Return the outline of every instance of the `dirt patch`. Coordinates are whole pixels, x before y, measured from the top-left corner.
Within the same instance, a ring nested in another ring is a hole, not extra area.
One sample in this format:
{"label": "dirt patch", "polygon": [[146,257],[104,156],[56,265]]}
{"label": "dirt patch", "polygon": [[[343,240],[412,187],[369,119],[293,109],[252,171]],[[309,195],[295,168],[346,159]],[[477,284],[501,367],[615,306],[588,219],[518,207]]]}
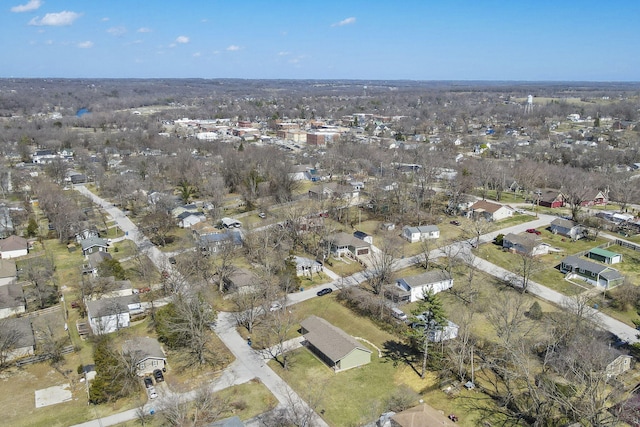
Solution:
{"label": "dirt patch", "polygon": [[67,383],[62,385],[49,387],[44,389],[36,390],[35,393],[35,407],[39,408],[52,405],[72,400],[72,393],[69,389],[71,385]]}

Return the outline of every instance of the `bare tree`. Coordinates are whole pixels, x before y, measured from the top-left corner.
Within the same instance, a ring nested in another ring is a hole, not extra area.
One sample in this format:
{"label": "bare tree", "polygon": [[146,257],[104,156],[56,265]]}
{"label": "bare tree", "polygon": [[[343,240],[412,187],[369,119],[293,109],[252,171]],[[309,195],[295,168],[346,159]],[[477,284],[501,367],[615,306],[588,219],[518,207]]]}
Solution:
{"label": "bare tree", "polygon": [[273,359],[280,364],[283,369],[289,369],[290,358],[289,349],[285,347],[291,335],[299,323],[300,320],[293,310],[282,305],[281,309],[271,310],[267,313],[266,323],[264,328],[265,332],[258,344],[263,348],[262,352]]}
{"label": "bare tree", "polygon": [[23,336],[22,332],[17,328],[11,319],[2,319],[0,322],[0,368],[4,367],[9,360],[12,354],[17,348],[17,344],[19,343]]}

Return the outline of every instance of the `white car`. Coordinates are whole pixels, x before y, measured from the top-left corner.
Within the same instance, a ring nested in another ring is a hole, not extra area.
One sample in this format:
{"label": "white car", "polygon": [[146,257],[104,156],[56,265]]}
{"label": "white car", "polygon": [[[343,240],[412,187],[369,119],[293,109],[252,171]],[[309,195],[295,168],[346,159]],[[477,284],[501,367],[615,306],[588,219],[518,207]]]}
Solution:
{"label": "white car", "polygon": [[281,310],[282,308],[282,304],[278,302],[273,302],[271,305],[269,310],[272,312],[275,311]]}
{"label": "white car", "polygon": [[158,397],[158,395],[156,391],[154,386],[152,386],[147,389],[148,395],[150,399],[154,399]]}

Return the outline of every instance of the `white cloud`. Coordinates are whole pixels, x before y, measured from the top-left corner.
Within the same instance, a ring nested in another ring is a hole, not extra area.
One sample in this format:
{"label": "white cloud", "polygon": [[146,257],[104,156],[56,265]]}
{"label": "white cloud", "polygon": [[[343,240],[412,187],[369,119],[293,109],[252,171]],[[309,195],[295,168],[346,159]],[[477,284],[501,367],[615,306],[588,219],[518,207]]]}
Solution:
{"label": "white cloud", "polygon": [[29,23],[29,25],[38,26],[66,26],[70,25],[77,19],[82,15],[76,12],[66,11],[56,13],[50,13],[46,14],[43,18],[37,17],[33,18]]}
{"label": "white cloud", "polygon": [[185,36],[180,36],[176,38],[175,42],[180,44],[184,44],[189,43],[190,40],[189,37]]}
{"label": "white cloud", "polygon": [[280,51],[282,52],[278,52],[278,56],[286,56],[290,54],[290,52],[284,51]]}
{"label": "white cloud", "polygon": [[82,48],[89,48],[93,47],[94,43],[90,41],[84,41],[86,42],[81,42],[77,44],[77,47]]}
{"label": "white cloud", "polygon": [[142,27],[137,30],[138,33],[149,33],[153,31],[149,28],[145,27]]}
{"label": "white cloud", "polygon": [[107,28],[107,33],[108,33],[113,36],[118,37],[122,36],[123,35],[127,32],[126,28],[123,26],[119,26],[117,27],[112,27],[108,29]]}
{"label": "white cloud", "polygon": [[100,20],[103,22],[107,22],[111,19],[109,17],[105,17]]}
{"label": "white cloud", "polygon": [[196,57],[200,57],[201,55],[201,53],[200,52],[196,52],[191,56]]}
{"label": "white cloud", "polygon": [[338,22],[331,25],[333,27],[343,26],[351,24],[353,24],[356,22],[356,18],[354,17],[350,17]]}
{"label": "white cloud", "polygon": [[226,48],[227,51],[236,51],[240,50],[240,47],[236,45],[231,45]]}
{"label": "white cloud", "polygon": [[22,5],[19,5],[11,8],[11,11],[14,12],[20,13],[21,12],[27,12],[39,9],[42,4],[43,3],[39,0],[29,0],[26,4]]}

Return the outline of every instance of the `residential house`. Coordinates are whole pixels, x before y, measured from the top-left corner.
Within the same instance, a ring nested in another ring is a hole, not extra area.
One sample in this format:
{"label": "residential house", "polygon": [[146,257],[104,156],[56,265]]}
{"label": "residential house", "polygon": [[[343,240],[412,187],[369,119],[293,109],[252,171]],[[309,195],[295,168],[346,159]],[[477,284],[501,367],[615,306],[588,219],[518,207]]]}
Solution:
{"label": "residential house", "polygon": [[363,240],[357,238],[349,234],[342,232],[341,232],[331,235],[326,238],[325,242],[329,247],[331,254],[337,257],[350,254],[355,256],[368,255],[370,251],[371,245]]}
{"label": "residential house", "polygon": [[342,185],[335,182],[331,182],[327,183],[319,184],[310,188],[308,192],[308,198],[315,200],[340,199],[350,202],[357,199],[359,195],[359,190],[357,190],[353,187],[349,185]]}
{"label": "residential house", "polygon": [[190,228],[194,225],[201,222],[205,221],[205,216],[203,212],[193,212],[185,211],[178,215],[177,218],[178,222],[178,226],[182,228]]}
{"label": "residential house", "polygon": [[49,149],[44,149],[42,150],[37,150],[32,156],[32,163],[37,164],[44,164],[51,163],[54,159],[59,157],[53,150]]}
{"label": "residential house", "polygon": [[12,235],[4,239],[0,240],[0,258],[5,259],[15,258],[27,255],[29,250],[29,246],[27,240],[21,236]]}
{"label": "residential house", "polygon": [[470,216],[476,216],[483,217],[490,221],[498,221],[507,218],[512,217],[515,211],[511,206],[490,202],[486,200],[481,200],[474,203],[469,209]]}
{"label": "residential house", "polygon": [[26,312],[26,302],[24,296],[22,285],[18,283],[12,283],[6,285],[0,286],[0,319],[19,315]]}
{"label": "residential house", "polygon": [[605,206],[609,200],[608,191],[604,191],[594,190],[593,192],[587,195],[581,203],[581,206]]}
{"label": "residential house", "polygon": [[457,425],[454,422],[448,418],[440,411],[432,407],[425,403],[419,405],[408,409],[391,416],[389,427],[427,427],[436,426],[453,427]]}
{"label": "residential house", "polygon": [[102,238],[98,237],[89,237],[91,238],[84,239],[80,242],[82,249],[83,256],[87,256],[92,253],[101,251],[108,252],[108,244],[106,240]]}
{"label": "residential house", "polygon": [[98,238],[99,234],[98,230],[94,227],[91,228],[86,228],[81,231],[75,235],[76,241],[81,244],[82,240],[93,238]]}
{"label": "residential house", "polygon": [[622,262],[622,255],[618,253],[595,247],[597,248],[593,248],[587,252],[586,257],[597,261],[606,264],[614,264]]}
{"label": "residential house", "polygon": [[224,287],[226,291],[236,291],[240,293],[245,293],[254,291],[259,280],[258,276],[250,270],[243,268],[238,268],[235,272],[225,279]]}
{"label": "residential house", "polygon": [[559,190],[549,189],[542,189],[536,197],[537,203],[540,207],[541,206],[549,208],[560,208],[564,206],[566,202],[565,197]]}
{"label": "residential house", "polygon": [[108,334],[129,326],[132,315],[139,314],[143,312],[138,294],[137,295],[123,296],[112,298],[105,298],[93,301],[86,301],[87,317],[89,320],[89,324],[94,334]]}
{"label": "residential house", "polygon": [[223,247],[232,246],[236,248],[242,247],[242,236],[240,232],[236,230],[228,230],[224,232],[215,231],[219,232],[200,235],[198,239],[198,245],[201,251],[205,251],[211,253],[218,253]]}
{"label": "residential house", "polygon": [[11,330],[16,332],[18,336],[17,341],[13,344],[12,348],[5,353],[5,362],[9,362],[18,359],[34,355],[35,345],[35,338],[30,318],[26,317],[20,318],[8,318],[0,320],[0,327],[4,330]]}
{"label": "residential house", "polygon": [[106,260],[111,260],[112,258],[111,254],[107,252],[97,251],[92,253],[87,256],[87,263],[83,265],[83,274],[89,274],[94,277],[98,277],[98,268],[101,263]]}
{"label": "residential house", "polygon": [[623,283],[624,277],[619,271],[611,267],[593,262],[585,259],[574,256],[568,256],[562,260],[559,268],[561,272],[570,275],[579,277],[588,283],[606,288],[610,288]]}
{"label": "residential house", "polygon": [[314,354],[335,371],[338,372],[357,367],[370,363],[372,351],[360,343],[354,338],[325,320],[312,314],[300,323],[302,333],[306,341],[306,345]]}
{"label": "residential house", "polygon": [[423,226],[404,226],[402,230],[402,236],[411,243],[413,243],[430,239],[436,239],[440,237],[440,233],[439,228],[435,225],[427,225]]}
{"label": "residential house", "polygon": [[147,337],[137,337],[123,342],[123,353],[128,355],[133,359],[136,366],[136,373],[140,376],[144,376],[152,374],[155,369],[164,369],[166,364],[167,358],[159,342],[155,339]]}
{"label": "residential house", "polygon": [[570,238],[572,240],[578,240],[584,237],[587,231],[586,228],[583,227],[570,220],[565,219],[561,218],[557,218],[552,221],[550,225],[550,229],[552,233],[561,235],[562,236]]}
{"label": "residential house", "polygon": [[525,234],[527,235],[519,234],[509,233],[504,236],[502,245],[502,247],[516,253],[532,256],[543,255],[549,253],[549,245],[545,244],[540,237],[534,234]]}
{"label": "residential house", "polygon": [[388,288],[388,294],[394,299],[400,301],[413,302],[422,299],[425,294],[430,291],[437,293],[452,288],[453,284],[453,279],[450,274],[443,270],[432,270],[421,274],[413,276],[404,277],[397,280],[395,286]]}
{"label": "residential house", "polygon": [[187,212],[195,213],[199,211],[197,205],[192,203],[193,204],[187,204],[173,208],[171,212],[172,217],[176,218],[181,214]]}
{"label": "residential house", "polygon": [[7,285],[13,283],[17,280],[17,270],[15,261],[11,259],[0,259],[0,286]]}
{"label": "residential house", "polygon": [[293,260],[296,265],[296,272],[297,276],[307,276],[311,277],[315,274],[320,273],[323,269],[323,264],[316,260],[313,260],[309,258],[297,256],[293,256]]}
{"label": "residential house", "polygon": [[292,169],[292,171],[288,173],[289,178],[295,181],[300,181],[311,180],[310,167],[303,165],[295,165]]}
{"label": "residential house", "polygon": [[621,374],[630,370],[632,365],[633,357],[629,355],[621,354],[617,351],[612,350],[612,354],[610,356],[611,361],[607,364],[606,369],[606,373],[607,379],[614,378]]}
{"label": "residential house", "polygon": [[206,427],[246,427],[246,424],[243,422],[241,420],[238,416],[235,416],[231,417],[219,420],[207,425]]}

